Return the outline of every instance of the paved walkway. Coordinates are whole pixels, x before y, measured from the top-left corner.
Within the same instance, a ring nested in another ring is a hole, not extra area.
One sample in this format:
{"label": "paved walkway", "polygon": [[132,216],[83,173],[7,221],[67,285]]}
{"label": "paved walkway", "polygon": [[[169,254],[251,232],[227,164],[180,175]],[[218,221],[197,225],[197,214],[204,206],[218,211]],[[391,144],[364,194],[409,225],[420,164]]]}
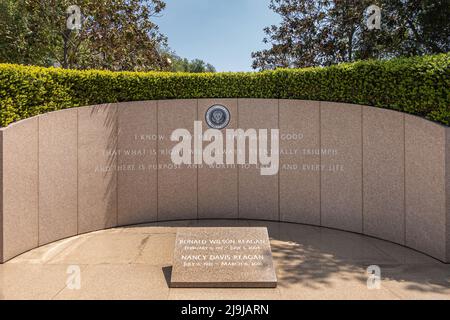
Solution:
{"label": "paved walkway", "polygon": [[[349,233],[322,228],[282,223],[243,221],[188,221],[145,225],[101,231],[67,239],[30,251],[0,266],[0,299],[450,299],[450,266],[414,251],[387,242]],[[268,226],[279,283],[277,289],[169,289],[167,284],[177,228],[183,226]],[[368,290],[366,269],[370,265],[377,265],[381,268],[382,278],[380,290]],[[81,274],[81,288],[77,290],[66,288],[67,272],[70,265],[80,266]]]}

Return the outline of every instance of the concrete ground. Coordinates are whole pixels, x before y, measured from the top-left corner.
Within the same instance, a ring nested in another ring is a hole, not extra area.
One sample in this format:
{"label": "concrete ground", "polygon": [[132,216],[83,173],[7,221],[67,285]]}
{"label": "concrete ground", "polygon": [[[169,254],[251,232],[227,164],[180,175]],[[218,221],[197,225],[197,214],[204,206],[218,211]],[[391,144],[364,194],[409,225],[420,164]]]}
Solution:
{"label": "concrete ground", "polygon": [[[350,233],[322,228],[292,224],[250,221],[183,221],[151,224],[100,231],[63,240],[28,252],[0,266],[0,299],[231,299],[235,300],[246,299],[450,299],[450,266],[419,253],[388,242]],[[276,289],[169,289],[167,283],[170,276],[170,269],[177,227],[189,226],[268,226],[279,284]],[[379,265],[382,278],[380,288],[368,290],[366,268],[371,265]],[[81,273],[81,281],[79,290],[66,285],[71,271],[70,266],[79,266]]]}

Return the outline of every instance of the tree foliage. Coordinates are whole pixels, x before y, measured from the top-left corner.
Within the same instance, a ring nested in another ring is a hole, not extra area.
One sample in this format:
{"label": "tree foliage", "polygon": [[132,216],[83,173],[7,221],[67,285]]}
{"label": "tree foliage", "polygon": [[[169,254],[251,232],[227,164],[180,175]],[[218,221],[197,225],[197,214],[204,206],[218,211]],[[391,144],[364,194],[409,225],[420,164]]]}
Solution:
{"label": "tree foliage", "polygon": [[170,57],[171,63],[171,71],[178,72],[198,73],[211,72],[217,72],[214,66],[200,59],[189,60],[186,58],[182,58],[175,54],[172,54],[171,59]]}
{"label": "tree foliage", "polygon": [[[344,62],[374,58],[379,59],[401,56],[408,56],[448,52],[450,47],[450,25],[447,20],[450,15],[450,6],[448,0],[271,0],[270,8],[282,17],[281,25],[273,25],[264,29],[266,36],[263,41],[270,45],[269,49],[256,52],[252,54],[254,61],[252,66],[256,69],[272,69],[280,67],[297,67],[324,66]],[[377,5],[382,9],[381,30],[368,30],[366,23],[368,16],[366,9],[373,4]]]}
{"label": "tree foliage", "polygon": [[[47,66],[57,64],[70,68],[85,69],[89,68],[115,70],[169,70],[169,64],[163,49],[167,44],[167,38],[160,33],[157,25],[151,19],[160,14],[165,7],[165,3],[161,0],[76,0],[0,0],[0,61],[6,62]],[[69,5],[77,4],[82,10],[82,30],[67,32],[66,24],[67,16],[66,11]],[[64,54],[65,41],[67,45],[67,54]]]}

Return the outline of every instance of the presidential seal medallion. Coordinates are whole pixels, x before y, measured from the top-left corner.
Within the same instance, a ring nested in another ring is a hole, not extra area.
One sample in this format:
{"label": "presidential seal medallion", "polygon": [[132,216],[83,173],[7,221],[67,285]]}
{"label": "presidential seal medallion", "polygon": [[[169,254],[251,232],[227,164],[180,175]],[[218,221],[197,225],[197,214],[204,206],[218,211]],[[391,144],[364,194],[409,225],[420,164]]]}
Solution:
{"label": "presidential seal medallion", "polygon": [[205,117],[207,123],[210,128],[219,130],[223,129],[227,127],[230,121],[230,113],[228,109],[224,106],[220,105],[212,105],[208,110]]}

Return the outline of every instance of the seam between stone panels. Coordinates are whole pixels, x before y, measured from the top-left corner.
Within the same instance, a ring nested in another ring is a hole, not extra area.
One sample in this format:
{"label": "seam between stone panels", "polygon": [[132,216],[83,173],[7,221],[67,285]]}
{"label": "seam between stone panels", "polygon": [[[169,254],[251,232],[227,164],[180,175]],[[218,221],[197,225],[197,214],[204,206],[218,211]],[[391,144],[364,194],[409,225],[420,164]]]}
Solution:
{"label": "seam between stone panels", "polygon": [[40,199],[39,195],[40,183],[40,156],[39,152],[40,136],[40,124],[41,116],[38,116],[37,119],[37,247],[39,247],[40,241]]}
{"label": "seam between stone panels", "polygon": [[404,237],[403,242],[405,246],[406,244],[406,119],[405,114],[402,115],[403,125],[403,198],[403,207],[404,205],[403,212],[403,239]]}
{"label": "seam between stone panels", "polygon": [[321,153],[322,147],[322,102],[319,102],[319,151],[320,149],[319,156],[319,169],[320,167],[319,174],[319,225],[322,226],[322,151]]}
{"label": "seam between stone panels", "polygon": [[[237,173],[237,218],[239,221],[240,217],[240,194],[239,190],[240,184],[240,174],[239,165],[237,161],[237,155],[238,154],[233,155],[236,157],[234,160],[236,161]],[[236,111],[237,125],[236,123],[237,128],[240,128],[240,119],[239,114],[240,106],[239,108],[240,103],[239,102],[239,98],[236,98],[237,112]],[[235,154],[237,152],[237,148],[236,147],[236,151]]]}
{"label": "seam between stone panels", "polygon": [[448,136],[446,127],[444,129],[444,165],[444,219],[445,223],[444,232],[445,237],[444,242],[444,259],[447,260],[448,258],[448,243],[449,243],[448,239],[449,235],[448,228],[449,224],[448,217],[448,196],[448,177],[449,177],[448,173],[448,169],[447,160],[448,162],[447,154],[448,156],[447,145],[448,141],[447,140],[447,136]]}
{"label": "seam between stone panels", "polygon": [[450,263],[450,220],[449,222],[450,216],[450,184],[450,148],[449,150],[450,142],[450,128],[445,128],[444,133],[444,152],[445,150],[444,158],[445,164],[444,162],[445,170],[445,187],[444,185],[445,191],[444,195],[445,197],[445,212],[446,228],[445,233],[446,237],[445,242],[446,263]]}
{"label": "seam between stone panels", "polygon": [[[198,174],[200,169],[199,168],[201,165],[202,164],[198,165],[198,164],[194,167],[196,167],[197,175],[197,183],[196,181],[197,187],[196,185],[197,189],[196,195],[197,197],[197,220],[199,220],[200,215],[199,217],[198,202],[199,204],[198,197],[198,178],[199,174]],[[198,99],[196,99],[197,105],[195,118],[196,120],[194,121],[199,121],[199,114],[200,114],[198,109],[199,107],[199,103]],[[195,155],[195,149],[194,152],[194,160],[199,155]],[[195,161],[194,162],[195,164]]]}
{"label": "seam between stone panels", "polygon": [[[446,153],[446,169],[445,167],[447,180],[446,187],[446,204],[447,216],[446,214],[447,220],[447,245],[450,246],[450,127],[449,127],[447,128],[446,129],[446,137],[445,141],[446,143],[445,147]],[[447,250],[447,263],[450,263],[450,247],[448,247]]]}
{"label": "seam between stone panels", "polygon": [[[280,170],[278,170],[278,175],[277,173],[278,181],[278,189],[277,193],[278,199],[278,221],[281,221],[281,207],[280,198],[281,200],[280,191]],[[280,99],[278,99],[278,105],[277,103],[278,109],[278,130],[280,130]],[[280,157],[279,153],[277,156]],[[280,135],[277,136],[280,138]],[[280,131],[279,133],[280,134]],[[279,162],[280,164],[280,161]]]}
{"label": "seam between stone panels", "polygon": [[[232,160],[235,161],[236,167],[237,173],[236,171],[237,177],[236,183],[237,193],[237,219],[239,219],[239,197],[240,199],[239,192],[239,167],[237,163],[237,158],[236,151],[235,153],[234,151],[234,157],[236,157]],[[236,129],[240,128],[239,127],[239,102],[237,97],[236,100]],[[237,146],[236,149],[234,150],[237,150]]]}
{"label": "seam between stone panels", "polygon": [[77,170],[76,178],[77,188],[76,195],[77,199],[76,203],[77,207],[77,221],[76,225],[77,229],[76,233],[78,236],[79,232],[79,108],[77,108],[76,111],[76,152],[77,166],[76,170]]}
{"label": "seam between stone panels", "polygon": [[[197,174],[196,181],[196,204],[197,216],[197,220],[199,220],[199,167],[202,165],[196,165],[196,176]],[[196,121],[199,121],[199,99],[196,99],[196,105],[197,103],[196,112]],[[195,151],[194,149],[194,159],[196,158]]]}
{"label": "seam between stone panels", "polygon": [[4,131],[0,129],[0,263],[3,263],[3,213],[4,209],[3,198],[3,174],[4,176],[3,169],[3,135]]}
{"label": "seam between stone panels", "polygon": [[159,100],[157,100],[156,103],[156,130],[157,134],[156,145],[156,221],[159,221],[159,152],[160,154],[159,145],[160,145],[159,140],[160,133],[159,132]]}
{"label": "seam between stone panels", "polygon": [[115,134],[115,140],[116,138],[115,144],[116,150],[114,150],[116,158],[115,160],[116,166],[116,190],[115,188],[116,196],[116,226],[119,226],[119,189],[119,169],[118,171],[119,163],[119,156],[117,150],[118,152],[119,144],[119,108],[118,104],[116,104],[114,114],[116,118],[115,125],[116,123]]}
{"label": "seam between stone panels", "polygon": [[365,224],[364,226],[365,221],[364,210],[365,210],[364,195],[364,185],[365,187],[364,180],[364,110],[363,106],[360,106],[361,112],[361,201],[362,199],[361,205],[362,205],[361,209],[361,213],[362,221],[361,220],[362,227],[361,231],[363,235],[365,231]]}

